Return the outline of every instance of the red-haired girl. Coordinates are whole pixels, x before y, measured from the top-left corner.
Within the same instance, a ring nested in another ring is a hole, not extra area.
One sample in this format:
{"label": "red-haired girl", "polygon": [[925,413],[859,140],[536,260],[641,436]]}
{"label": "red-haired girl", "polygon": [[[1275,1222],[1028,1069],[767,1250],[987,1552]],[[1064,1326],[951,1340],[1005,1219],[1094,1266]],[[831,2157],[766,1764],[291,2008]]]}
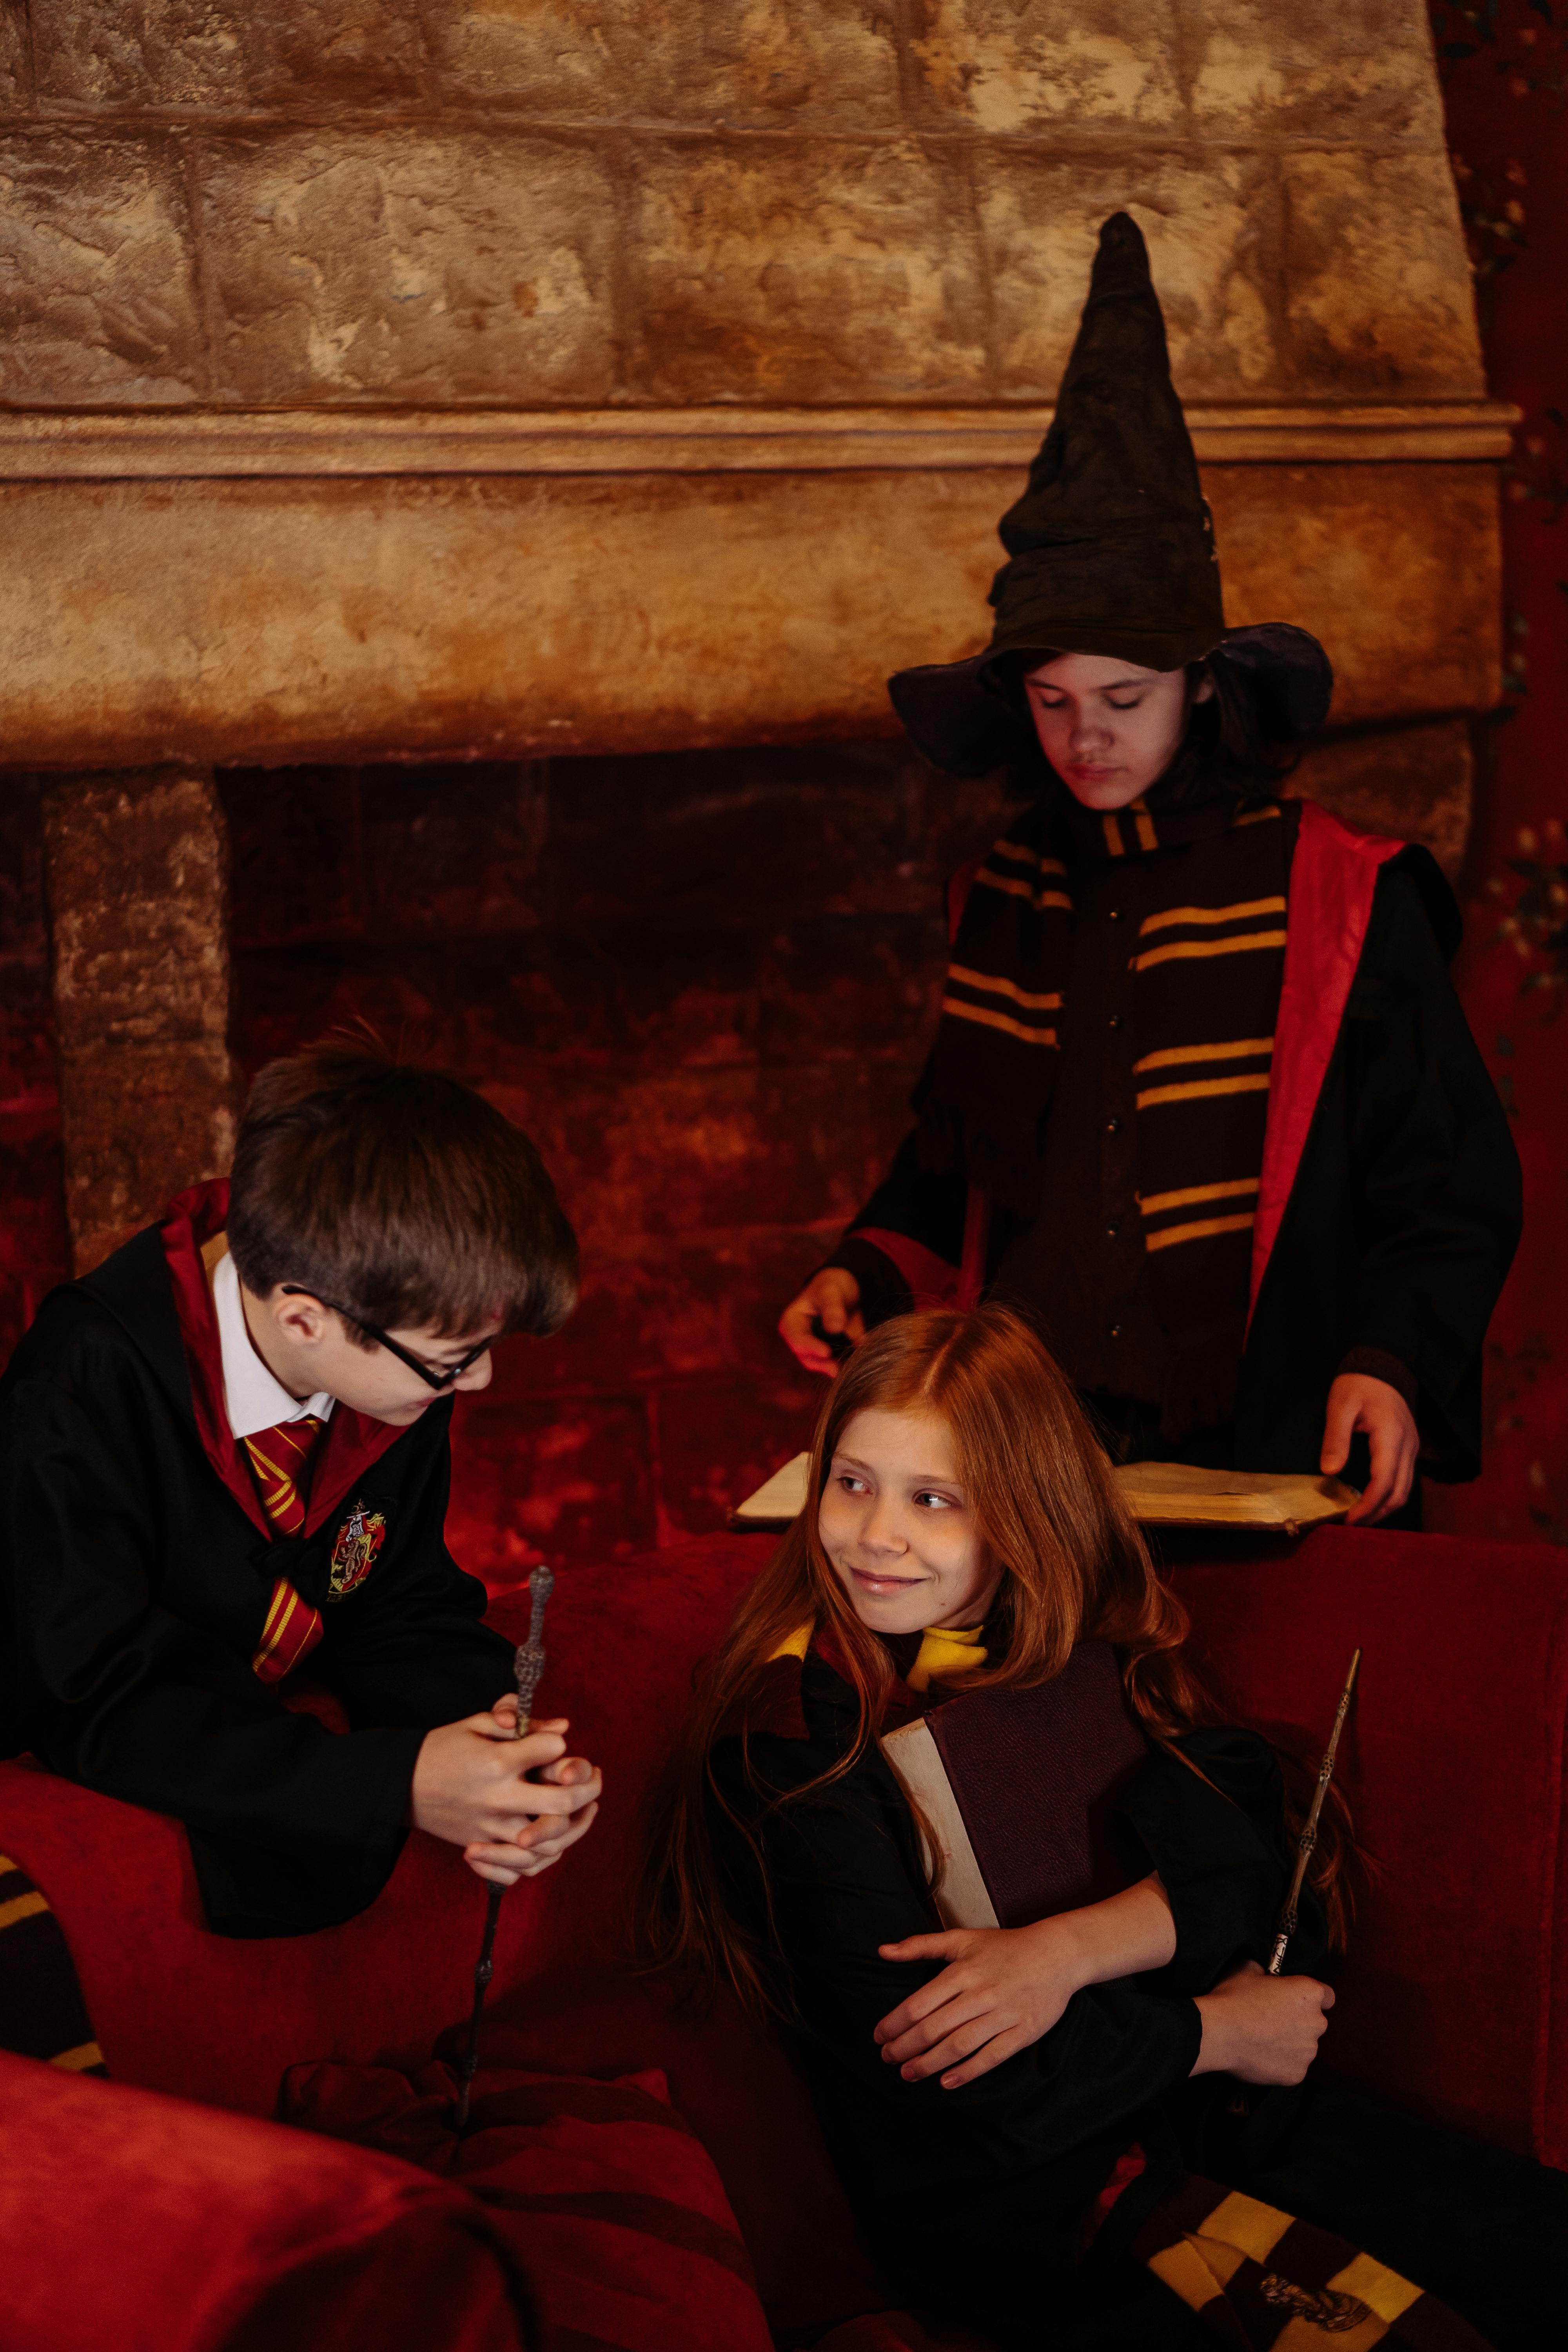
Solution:
{"label": "red-haired girl", "polygon": [[[1280,1760],[1258,1736],[1225,1724],[1184,1658],[1182,1605],[1160,1581],[1069,1385],[1022,1318],[993,1307],[906,1316],[878,1328],[845,1363],[829,1394],[813,1445],[808,1507],[744,1597],[710,1667],[668,1787],[646,1893],[645,1930],[657,1961],[699,1993],[728,1987],[756,2019],[784,2019],[795,2032],[832,2154],[869,2240],[904,2295],[1015,2346],[1178,2346],[1213,2341],[1192,2301],[1243,2302],[1343,2333],[1405,2301],[1385,2340],[1457,2347],[1478,2340],[1439,2293],[1502,2346],[1548,2341],[1547,2315],[1568,2305],[1568,2183],[1560,2176],[1306,2082],[1334,1996],[1313,1974],[1263,1974],[1292,1853]],[[941,1929],[916,1822],[880,1735],[958,1693],[1044,1685],[1088,1642],[1110,1644],[1147,1753],[1114,1793],[1132,1883],[1106,1901],[1009,1930]],[[1338,1821],[1321,1842],[1291,1966],[1313,1968],[1345,1924],[1347,1839]],[[1147,2162],[1083,2257],[1085,2237],[1135,2147]],[[1353,2258],[1328,2231],[1366,2245],[1358,2290],[1329,2284]]]}

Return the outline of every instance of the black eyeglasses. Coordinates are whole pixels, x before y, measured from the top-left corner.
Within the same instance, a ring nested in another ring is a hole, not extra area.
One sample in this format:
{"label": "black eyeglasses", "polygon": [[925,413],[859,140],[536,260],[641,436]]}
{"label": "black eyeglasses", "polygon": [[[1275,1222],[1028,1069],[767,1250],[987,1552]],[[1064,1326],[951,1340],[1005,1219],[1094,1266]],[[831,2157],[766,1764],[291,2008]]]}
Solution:
{"label": "black eyeglasses", "polygon": [[431,1370],[421,1360],[389,1336],[384,1330],[363,1320],[342,1304],[330,1299],[305,1286],[282,1285],[283,1295],[308,1297],[342,1316],[414,1372],[430,1388],[438,1391],[449,1388],[493,1346],[500,1334],[492,1334],[468,1351],[456,1365],[438,1374]]}

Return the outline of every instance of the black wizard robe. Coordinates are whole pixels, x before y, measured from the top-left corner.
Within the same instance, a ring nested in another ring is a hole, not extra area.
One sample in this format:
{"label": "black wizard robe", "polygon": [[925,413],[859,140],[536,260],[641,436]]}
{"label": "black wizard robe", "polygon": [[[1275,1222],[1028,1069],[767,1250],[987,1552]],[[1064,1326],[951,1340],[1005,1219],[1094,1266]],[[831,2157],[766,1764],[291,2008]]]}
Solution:
{"label": "black wizard robe", "polygon": [[[190,1192],[92,1273],[49,1294],[0,1383],[0,1755],[29,1751],[53,1770],[106,1794],[174,1816],[186,1824],[209,1925],[232,1936],[297,1934],[336,1924],[365,1908],[388,1879],[406,1835],[413,1768],[426,1731],[489,1706],[510,1684],[511,1650],[480,1622],[486,1594],[451,1559],[443,1534],[449,1481],[449,1398],[401,1430],[336,1406],[314,1465],[305,1525],[286,1539],[269,1524],[225,1415],[220,1349],[199,1247],[224,1227],[227,1186],[215,1183]],[[324,1618],[309,1675],[339,1701],[346,1731],[289,1706],[290,1683],[262,1683],[250,1664],[279,1574]],[[357,1545],[353,1577],[340,1573],[347,1545]]]}

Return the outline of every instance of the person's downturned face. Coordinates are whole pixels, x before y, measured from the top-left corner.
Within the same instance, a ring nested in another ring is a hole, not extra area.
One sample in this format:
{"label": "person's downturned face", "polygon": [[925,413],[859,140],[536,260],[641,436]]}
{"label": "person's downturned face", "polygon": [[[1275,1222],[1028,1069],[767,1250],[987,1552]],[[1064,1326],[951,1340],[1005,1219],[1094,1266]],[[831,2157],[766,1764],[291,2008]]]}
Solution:
{"label": "person's downturned face", "polygon": [[933,1626],[973,1626],[984,1619],[1002,1578],[978,1528],[969,1495],[959,1478],[950,1433],[945,1422],[927,1412],[867,1410],[850,1417],[824,1478],[818,1521],[820,1541],[860,1621],[878,1633],[893,1635]]}
{"label": "person's downturned face", "polygon": [[1192,692],[1184,669],[1162,672],[1100,655],[1068,654],[1055,658],[1026,674],[1025,687],[1032,719],[1044,753],[1074,797],[1090,810],[1107,814],[1128,806],[1160,779],[1181,744],[1192,702],[1209,698],[1213,682],[1205,676]]}

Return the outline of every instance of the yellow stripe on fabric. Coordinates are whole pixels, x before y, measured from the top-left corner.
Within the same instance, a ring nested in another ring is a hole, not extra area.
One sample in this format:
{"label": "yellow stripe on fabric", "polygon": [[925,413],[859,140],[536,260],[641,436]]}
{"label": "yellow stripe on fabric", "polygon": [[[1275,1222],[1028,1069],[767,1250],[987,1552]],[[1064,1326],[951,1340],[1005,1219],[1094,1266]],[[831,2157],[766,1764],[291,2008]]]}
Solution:
{"label": "yellow stripe on fabric", "polygon": [[1063,1001],[1061,992],[1027,992],[1007,978],[988,976],[965,967],[952,963],[949,968],[949,979],[977,989],[1004,995],[1023,1007],[1038,1010],[1060,1010]]}
{"label": "yellow stripe on fabric", "polygon": [[1055,1047],[1058,1042],[1056,1030],[1032,1028],[1000,1013],[985,1008],[972,1006],[952,997],[944,997],[942,1010],[944,1014],[995,1028],[1030,1044]]}
{"label": "yellow stripe on fabric", "polygon": [[1192,2310],[1197,2313],[1223,2294],[1222,2283],[1216,2280],[1192,2242],[1186,2238],[1148,2257],[1146,2266]]}
{"label": "yellow stripe on fabric", "polygon": [[1178,923],[1209,925],[1286,911],[1287,902],[1282,895],[1273,896],[1219,908],[1182,907],[1147,917],[1140,925],[1140,938]]}
{"label": "yellow stripe on fabric", "polygon": [[1295,2217],[1237,2190],[1227,2194],[1199,2224],[1195,2234],[1206,2239],[1215,2238],[1262,2264],[1269,2254],[1293,2223]]}
{"label": "yellow stripe on fabric", "polygon": [[1184,1101],[1257,1091],[1268,1091],[1271,1084],[1270,1073],[1246,1074],[1227,1078],[1186,1082],[1142,1090],[1134,1097],[1137,1109]]}
{"label": "yellow stripe on fabric", "polygon": [[[253,1670],[257,1670],[276,1654],[296,1605],[300,1605],[300,1597],[293,1588],[280,1581],[264,1631],[262,1642],[253,1660]],[[279,1599],[283,1603],[281,1613],[278,1614]]]}
{"label": "yellow stripe on fabric", "polygon": [[52,2066],[68,2071],[82,2071],[105,2063],[102,2052],[96,2041],[90,2041],[55,2055],[47,2063]]}
{"label": "yellow stripe on fabric", "polygon": [[1158,1234],[1145,1234],[1145,1247],[1151,1252],[1190,1241],[1226,1233],[1245,1230],[1256,1223],[1253,1212],[1229,1217],[1198,1221],[1166,1229]]}
{"label": "yellow stripe on fabric", "polygon": [[1158,1068],[1187,1065],[1202,1061],[1237,1059],[1271,1052],[1276,1040],[1271,1036],[1267,1038],[1240,1040],[1226,1043],[1162,1049],[1145,1055],[1133,1064],[1134,1076]]}
{"label": "yellow stripe on fabric", "polygon": [[1056,908],[1070,910],[1072,902],[1068,895],[1059,891],[1037,890],[1028,882],[1023,879],[994,874],[983,868],[975,877],[975,883],[1002,892],[1028,899],[1038,909]]}
{"label": "yellow stripe on fabric", "polygon": [[1426,2290],[1380,2263],[1369,2253],[1361,2252],[1326,2284],[1331,2287],[1352,2295],[1363,2303],[1385,2324],[1392,2324],[1416,2302]]}
{"label": "yellow stripe on fabric", "polygon": [[1186,960],[1221,956],[1242,951],[1284,947],[1287,934],[1282,929],[1241,935],[1220,940],[1175,942],[1144,951],[1133,960],[1133,970],[1144,971],[1169,960]]}
{"label": "yellow stripe on fabric", "polygon": [[263,1641],[264,1646],[278,1622],[280,1612],[286,1612],[288,1603],[294,1597],[293,1589],[284,1579],[278,1579],[275,1584],[263,1628]]}
{"label": "yellow stripe on fabric", "polygon": [[1000,840],[993,847],[989,855],[1028,866],[1041,873],[1065,877],[1067,868],[1061,861],[1040,855],[1026,846]]}
{"label": "yellow stripe on fabric", "polygon": [[815,1628],[815,1621],[806,1621],[775,1647],[765,1662],[769,1664],[784,1658],[795,1658],[804,1662],[808,1653]]}
{"label": "yellow stripe on fabric", "polygon": [[1181,1188],[1144,1198],[1139,1195],[1139,1204],[1144,1216],[1152,1216],[1177,1208],[1195,1205],[1226,1197],[1258,1192],[1260,1181],[1255,1178]]}
{"label": "yellow stripe on fabric", "polygon": [[940,1680],[985,1664],[988,1651],[981,1643],[981,1626],[970,1629],[932,1628],[924,1630],[921,1648],[907,1678],[910,1689],[921,1694],[932,1679]]}
{"label": "yellow stripe on fabric", "polygon": [[1154,850],[1158,845],[1158,836],[1144,803],[1140,800],[1132,803],[1129,813],[1133,815],[1139,845],[1145,851]]}
{"label": "yellow stripe on fabric", "polygon": [[1232,830],[1262,822],[1276,820],[1282,816],[1282,809],[1277,803],[1268,806],[1243,813],[1233,820]]}
{"label": "yellow stripe on fabric", "polygon": [[1121,856],[1125,854],[1117,817],[1114,814],[1107,814],[1102,816],[1102,824],[1108,853],[1113,856]]}
{"label": "yellow stripe on fabric", "polygon": [[25,1918],[50,1911],[50,1906],[43,1893],[31,1891],[0,1904],[0,1932],[19,1923]]}

